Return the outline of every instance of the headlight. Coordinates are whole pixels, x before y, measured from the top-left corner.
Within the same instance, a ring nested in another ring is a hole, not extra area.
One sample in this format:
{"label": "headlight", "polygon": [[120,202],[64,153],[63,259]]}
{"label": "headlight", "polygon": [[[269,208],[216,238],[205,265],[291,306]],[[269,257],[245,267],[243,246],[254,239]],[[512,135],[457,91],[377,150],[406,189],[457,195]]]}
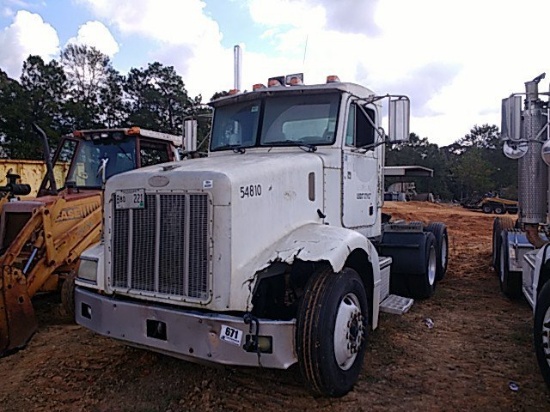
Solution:
{"label": "headlight", "polygon": [[83,280],[95,283],[97,283],[98,261],[97,259],[93,259],[85,258],[81,257],[80,264],[77,277]]}

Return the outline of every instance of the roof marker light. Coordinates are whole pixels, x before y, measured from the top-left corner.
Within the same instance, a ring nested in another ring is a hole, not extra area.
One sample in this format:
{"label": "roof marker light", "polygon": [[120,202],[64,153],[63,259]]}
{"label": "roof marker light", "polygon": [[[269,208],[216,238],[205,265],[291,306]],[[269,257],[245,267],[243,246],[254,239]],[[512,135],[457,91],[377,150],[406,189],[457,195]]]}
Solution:
{"label": "roof marker light", "polygon": [[140,128],[136,126],[133,126],[128,129],[126,133],[128,135],[139,135],[140,133]]}
{"label": "roof marker light", "polygon": [[298,73],[294,74],[286,75],[285,80],[285,84],[288,85],[292,86],[303,85],[303,73]]}
{"label": "roof marker light", "polygon": [[267,87],[263,84],[259,83],[256,84],[254,84],[252,88],[253,90],[253,91]]}
{"label": "roof marker light", "polygon": [[228,95],[231,96],[238,94],[241,91],[237,89],[231,89],[230,91],[229,89]]}
{"label": "roof marker light", "polygon": [[340,80],[338,76],[336,75],[328,75],[326,79],[326,83],[333,83],[340,82]]}
{"label": "roof marker light", "polygon": [[268,87],[281,86],[283,85],[285,80],[285,76],[279,76],[275,77],[272,77],[268,79]]}

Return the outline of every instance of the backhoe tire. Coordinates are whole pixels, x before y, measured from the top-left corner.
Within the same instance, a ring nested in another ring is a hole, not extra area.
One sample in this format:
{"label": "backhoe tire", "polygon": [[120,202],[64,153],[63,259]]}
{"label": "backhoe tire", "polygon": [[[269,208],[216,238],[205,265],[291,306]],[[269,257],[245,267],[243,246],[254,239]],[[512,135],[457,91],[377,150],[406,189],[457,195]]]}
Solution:
{"label": "backhoe tire", "polygon": [[344,268],[340,273],[334,273],[331,268],[325,267],[314,273],[308,281],[297,315],[296,340],[296,348],[300,370],[307,387],[315,394],[330,397],[341,397],[353,389],[361,371],[365,352],[368,327],[368,300],[362,280],[354,269]]}
{"label": "backhoe tire", "polygon": [[493,220],[492,243],[492,265],[496,273],[500,276],[500,261],[501,239],[501,234],[503,230],[509,230],[514,228],[514,222],[512,218],[506,217],[498,217]]}
{"label": "backhoe tire", "polygon": [[482,211],[487,214],[491,214],[493,212],[493,208],[491,204],[487,203],[484,203],[482,206]]}
{"label": "backhoe tire", "polygon": [[446,225],[440,222],[432,222],[427,225],[426,230],[434,235],[435,239],[436,257],[437,266],[436,271],[436,281],[439,281],[443,279],[447,270],[448,262],[448,234]]}
{"label": "backhoe tire", "polygon": [[75,280],[74,275],[69,275],[64,279],[61,289],[61,300],[62,306],[65,311],[71,319],[75,320],[75,301],[74,297],[75,287]]}
{"label": "backhoe tire", "polygon": [[501,292],[510,299],[518,299],[522,294],[522,273],[519,271],[510,271],[509,268],[508,231],[504,229],[501,233],[501,246],[500,257],[499,280]]}
{"label": "backhoe tire", "polygon": [[534,324],[534,331],[533,333],[536,356],[540,371],[548,388],[550,389],[550,282],[547,282],[542,288],[538,295],[535,309]]}

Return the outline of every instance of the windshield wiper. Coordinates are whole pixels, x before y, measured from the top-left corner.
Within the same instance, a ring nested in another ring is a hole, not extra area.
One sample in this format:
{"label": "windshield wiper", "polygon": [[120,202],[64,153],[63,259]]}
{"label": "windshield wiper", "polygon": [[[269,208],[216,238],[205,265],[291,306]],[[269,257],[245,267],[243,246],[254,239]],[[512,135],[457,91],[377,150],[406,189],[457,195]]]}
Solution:
{"label": "windshield wiper", "polygon": [[303,142],[292,140],[286,140],[282,141],[271,142],[266,146],[297,146],[303,150],[307,152],[314,152],[318,149],[317,148],[314,144]]}
{"label": "windshield wiper", "polygon": [[218,150],[225,150],[232,149],[234,153],[239,153],[244,154],[246,150],[247,149],[243,146],[239,144],[226,144],[228,145],[223,145],[215,148],[216,152]]}

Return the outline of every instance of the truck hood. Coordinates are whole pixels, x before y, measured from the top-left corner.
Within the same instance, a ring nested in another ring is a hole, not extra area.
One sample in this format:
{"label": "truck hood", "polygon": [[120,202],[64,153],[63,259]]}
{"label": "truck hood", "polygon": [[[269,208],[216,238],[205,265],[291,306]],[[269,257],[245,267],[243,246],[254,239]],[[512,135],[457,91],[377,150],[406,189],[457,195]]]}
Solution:
{"label": "truck hood", "polygon": [[170,191],[212,191],[214,205],[230,205],[232,193],[241,198],[240,187],[245,191],[248,185],[248,194],[242,195],[250,198],[250,185],[262,185],[261,189],[265,194],[274,188],[270,181],[284,181],[297,174],[319,172],[318,179],[322,178],[323,161],[321,156],[313,153],[285,153],[284,157],[267,153],[245,153],[241,155],[229,156],[220,156],[167,163],[138,169],[114,176],[106,184],[106,196],[107,202],[115,190],[143,188],[147,190]]}

